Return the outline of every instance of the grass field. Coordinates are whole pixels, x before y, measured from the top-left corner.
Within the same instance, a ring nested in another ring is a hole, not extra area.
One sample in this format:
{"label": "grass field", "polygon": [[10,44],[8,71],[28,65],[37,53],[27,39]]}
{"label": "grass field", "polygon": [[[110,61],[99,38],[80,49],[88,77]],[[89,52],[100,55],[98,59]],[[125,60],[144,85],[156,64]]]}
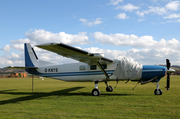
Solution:
{"label": "grass field", "polygon": [[[159,96],[154,95],[155,85],[151,83],[144,85],[138,85],[133,91],[132,89],[136,83],[132,82],[125,84],[125,82],[119,82],[117,88],[112,92],[105,92],[106,85],[103,83],[99,83],[99,88],[101,91],[101,96],[95,97],[91,96],[91,92],[94,87],[94,82],[65,82],[57,80],[44,78],[46,79],[44,80],[37,78],[34,79],[34,93],[31,92],[31,78],[8,78],[0,79],[0,119],[12,119],[25,119],[29,118],[33,119],[40,118],[86,118],[104,118],[102,119],[111,118],[140,118],[138,119],[150,118],[175,119],[180,118],[180,76],[171,76],[171,89],[168,91],[162,86],[159,87],[163,90],[163,95]],[[163,85],[166,85],[166,79],[163,79],[159,82]],[[116,85],[116,82],[109,82],[113,87]]]}

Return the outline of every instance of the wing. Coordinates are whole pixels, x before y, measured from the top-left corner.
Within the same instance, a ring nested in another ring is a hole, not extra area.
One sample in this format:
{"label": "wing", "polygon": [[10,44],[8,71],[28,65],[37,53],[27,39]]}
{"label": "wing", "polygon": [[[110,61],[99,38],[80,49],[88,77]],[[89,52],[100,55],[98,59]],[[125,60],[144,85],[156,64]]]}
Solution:
{"label": "wing", "polygon": [[90,64],[93,64],[99,62],[102,64],[112,63],[113,61],[113,60],[103,57],[105,56],[101,53],[90,53],[86,51],[70,46],[62,43],[46,43],[48,44],[37,45],[37,47],[53,52],[68,58],[71,58],[75,60],[79,60],[78,61]]}

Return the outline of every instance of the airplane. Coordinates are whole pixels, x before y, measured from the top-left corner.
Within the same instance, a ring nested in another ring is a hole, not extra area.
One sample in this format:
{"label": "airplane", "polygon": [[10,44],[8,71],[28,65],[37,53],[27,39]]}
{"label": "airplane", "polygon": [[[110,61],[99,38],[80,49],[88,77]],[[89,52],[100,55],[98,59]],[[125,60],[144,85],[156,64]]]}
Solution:
{"label": "airplane", "polygon": [[55,53],[59,55],[79,61],[78,63],[71,63],[58,65],[50,62],[39,60],[33,48],[30,43],[24,43],[25,61],[25,67],[11,66],[5,68],[14,68],[25,69],[29,73],[35,75],[66,81],[73,82],[95,82],[95,87],[92,91],[92,96],[98,96],[102,94],[98,88],[98,82],[105,82],[106,86],[106,92],[113,92],[113,87],[107,82],[114,81],[130,81],[137,82],[137,84],[141,83],[141,85],[146,84],[151,82],[156,84],[156,88],[154,91],[154,95],[162,95],[162,91],[159,87],[159,82],[161,78],[167,75],[167,85],[166,87],[168,91],[170,88],[170,74],[176,71],[170,68],[170,63],[169,59],[166,59],[166,66],[168,67],[153,65],[144,65],[140,64],[132,59],[124,58],[118,60],[116,59],[113,60],[109,58],[104,57],[104,53],[91,53],[71,46],[63,43],[48,43],[35,46]]}

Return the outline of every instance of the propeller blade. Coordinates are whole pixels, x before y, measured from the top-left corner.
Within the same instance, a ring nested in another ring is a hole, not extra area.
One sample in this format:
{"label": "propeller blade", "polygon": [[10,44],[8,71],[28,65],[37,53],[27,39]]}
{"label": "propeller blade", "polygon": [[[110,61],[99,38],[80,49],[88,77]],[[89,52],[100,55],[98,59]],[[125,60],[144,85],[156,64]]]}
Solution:
{"label": "propeller blade", "polygon": [[168,71],[170,68],[171,64],[169,60],[170,59],[166,59],[167,72],[167,86],[166,87],[168,91],[170,87],[170,73]]}
{"label": "propeller blade", "polygon": [[171,64],[169,60],[170,59],[166,59],[166,64],[168,71],[169,69]]}

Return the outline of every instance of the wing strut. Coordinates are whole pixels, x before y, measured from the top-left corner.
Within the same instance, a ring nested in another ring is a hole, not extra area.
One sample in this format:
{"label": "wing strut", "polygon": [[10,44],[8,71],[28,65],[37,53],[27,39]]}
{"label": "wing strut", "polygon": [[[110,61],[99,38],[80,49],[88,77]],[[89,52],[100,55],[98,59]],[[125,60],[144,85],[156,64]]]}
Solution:
{"label": "wing strut", "polygon": [[102,66],[99,62],[99,60],[97,63],[98,67],[99,67],[106,77],[106,79],[105,83],[107,86],[108,88],[109,86],[107,82],[109,80],[109,76],[108,75]]}

